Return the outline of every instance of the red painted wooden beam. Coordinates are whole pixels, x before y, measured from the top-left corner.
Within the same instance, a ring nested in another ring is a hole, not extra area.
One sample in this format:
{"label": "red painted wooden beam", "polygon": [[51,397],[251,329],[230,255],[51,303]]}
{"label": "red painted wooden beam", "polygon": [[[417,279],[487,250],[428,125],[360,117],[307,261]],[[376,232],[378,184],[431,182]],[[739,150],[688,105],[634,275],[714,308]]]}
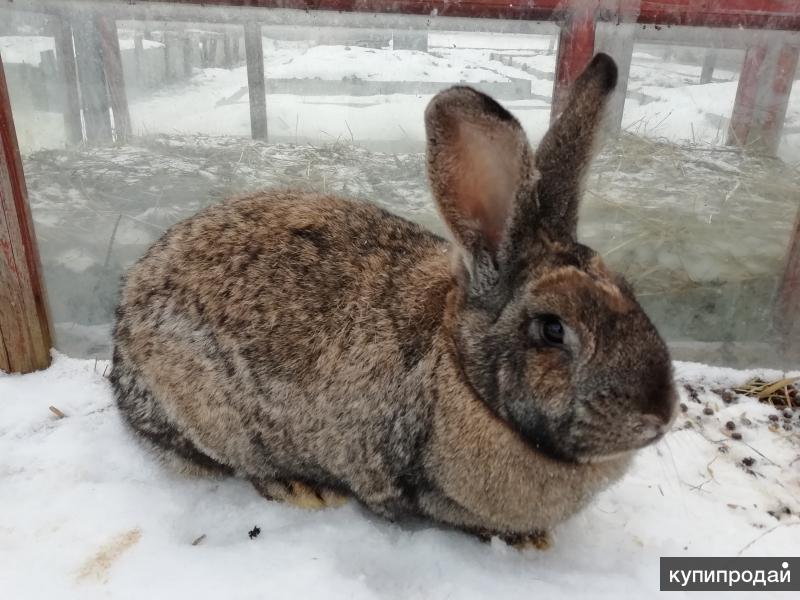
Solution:
{"label": "red painted wooden beam", "polygon": [[[234,7],[298,9],[308,11],[316,10],[450,16],[459,17],[540,20],[559,20],[563,17],[565,0],[104,0],[103,9],[121,17],[146,13],[155,18],[165,18],[171,4]],[[776,29],[800,31],[800,2],[796,0],[642,0],[636,22],[643,24],[702,26],[731,28]],[[59,12],[71,10],[70,3],[59,0],[0,0],[0,2],[13,3],[15,8]],[[615,20],[620,7],[629,0],[600,0],[602,19]]]}
{"label": "red painted wooden beam", "polygon": [[[174,4],[198,4],[208,6],[220,6],[284,8],[307,10],[319,10],[432,15],[460,17],[547,20],[558,19],[564,12],[565,0],[435,0],[170,0]],[[800,30],[800,3],[796,0],[642,0],[637,22],[644,24],[676,25]],[[601,0],[601,11],[606,17],[613,18],[623,0]],[[160,0],[138,0],[143,3],[164,1]],[[127,4],[128,0],[118,0]]]}
{"label": "red painted wooden beam", "polygon": [[27,193],[11,110],[10,99],[1,58],[0,61],[0,370],[15,372],[27,372],[47,367],[50,361],[51,331],[37,245],[27,199]]}

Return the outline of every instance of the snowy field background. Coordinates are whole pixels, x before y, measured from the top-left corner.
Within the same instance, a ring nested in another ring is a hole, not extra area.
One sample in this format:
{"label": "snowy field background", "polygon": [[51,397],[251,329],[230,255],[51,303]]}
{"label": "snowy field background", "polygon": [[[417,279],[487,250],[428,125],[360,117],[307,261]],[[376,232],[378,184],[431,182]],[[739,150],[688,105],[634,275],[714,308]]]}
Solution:
{"label": "snowy field background", "polygon": [[[786,413],[743,395],[725,403],[719,390],[743,383],[755,374],[773,380],[781,373],[737,371],[687,363],[676,364],[681,400],[685,407],[667,438],[640,453],[629,475],[555,532],[551,550],[518,552],[498,540],[485,544],[467,535],[421,523],[389,523],[352,504],[313,513],[265,501],[248,483],[235,479],[193,479],[167,471],[154,461],[124,428],[111,397],[104,361],[76,360],[57,355],[50,370],[23,376],[0,375],[0,516],[0,589],[4,598],[152,598],[347,598],[351,599],[476,598],[644,598],[657,596],[659,556],[797,556],[800,549],[800,410]],[[733,440],[726,422],[732,421],[743,439]],[[253,540],[247,534],[257,525],[262,533]],[[66,416],[57,418],[48,406],[58,408]],[[759,599],[789,595],[758,593]]]}

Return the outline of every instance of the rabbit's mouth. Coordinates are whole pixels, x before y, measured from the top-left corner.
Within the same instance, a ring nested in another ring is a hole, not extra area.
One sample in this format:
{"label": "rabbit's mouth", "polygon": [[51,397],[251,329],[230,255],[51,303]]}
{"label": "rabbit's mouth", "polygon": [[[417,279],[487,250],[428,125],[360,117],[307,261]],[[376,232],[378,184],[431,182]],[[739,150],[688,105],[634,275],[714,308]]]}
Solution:
{"label": "rabbit's mouth", "polygon": [[590,464],[601,463],[618,460],[626,457],[630,457],[638,451],[646,447],[654,444],[661,440],[669,429],[667,426],[663,426],[665,429],[654,432],[648,432],[648,436],[639,441],[638,445],[631,448],[594,456],[588,456],[580,458],[579,462]]}
{"label": "rabbit's mouth", "polygon": [[637,419],[637,423],[631,428],[631,437],[625,440],[625,447],[615,450],[594,454],[587,453],[583,456],[578,457],[578,461],[584,463],[601,463],[616,460],[631,455],[641,449],[659,442],[670,430],[675,418],[674,413],[669,421],[665,422],[659,417],[652,415],[642,415]]}

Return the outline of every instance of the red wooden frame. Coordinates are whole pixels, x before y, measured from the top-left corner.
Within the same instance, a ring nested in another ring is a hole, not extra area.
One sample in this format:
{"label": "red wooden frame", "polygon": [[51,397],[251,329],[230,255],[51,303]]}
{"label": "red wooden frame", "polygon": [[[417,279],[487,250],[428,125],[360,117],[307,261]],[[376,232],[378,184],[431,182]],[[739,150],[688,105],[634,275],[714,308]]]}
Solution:
{"label": "red wooden frame", "polygon": [[[267,8],[284,8],[306,10],[324,10],[349,12],[395,13],[459,17],[540,20],[552,20],[564,14],[566,5],[576,3],[562,0],[442,0],[168,0],[168,4],[191,4]],[[800,7],[797,0],[641,0],[636,21],[642,24],[675,25],[800,30]],[[626,0],[600,0],[600,9],[609,15],[615,15],[630,2]],[[596,3],[596,0],[579,0],[578,4]],[[138,0],[143,3],[160,2],[164,0]]]}
{"label": "red wooden frame", "polygon": [[37,245],[27,198],[27,193],[20,154],[11,112],[10,98],[6,82],[2,59],[0,59],[0,370],[12,372],[27,372],[47,367],[50,362],[49,351],[52,345],[51,329]]}

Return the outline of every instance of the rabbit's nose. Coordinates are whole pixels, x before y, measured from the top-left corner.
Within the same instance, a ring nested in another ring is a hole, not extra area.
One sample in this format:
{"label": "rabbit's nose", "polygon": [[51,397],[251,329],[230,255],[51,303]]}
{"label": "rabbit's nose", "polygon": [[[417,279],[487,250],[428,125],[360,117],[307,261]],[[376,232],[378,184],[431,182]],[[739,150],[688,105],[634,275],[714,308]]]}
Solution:
{"label": "rabbit's nose", "polygon": [[665,430],[669,429],[677,414],[678,399],[676,391],[672,385],[666,385],[657,387],[651,391],[643,411],[645,416],[652,417],[657,424],[665,426]]}
{"label": "rabbit's nose", "polygon": [[640,425],[636,429],[640,443],[646,445],[657,440],[665,434],[669,429],[671,423],[665,423],[659,415],[646,414],[641,416]]}

